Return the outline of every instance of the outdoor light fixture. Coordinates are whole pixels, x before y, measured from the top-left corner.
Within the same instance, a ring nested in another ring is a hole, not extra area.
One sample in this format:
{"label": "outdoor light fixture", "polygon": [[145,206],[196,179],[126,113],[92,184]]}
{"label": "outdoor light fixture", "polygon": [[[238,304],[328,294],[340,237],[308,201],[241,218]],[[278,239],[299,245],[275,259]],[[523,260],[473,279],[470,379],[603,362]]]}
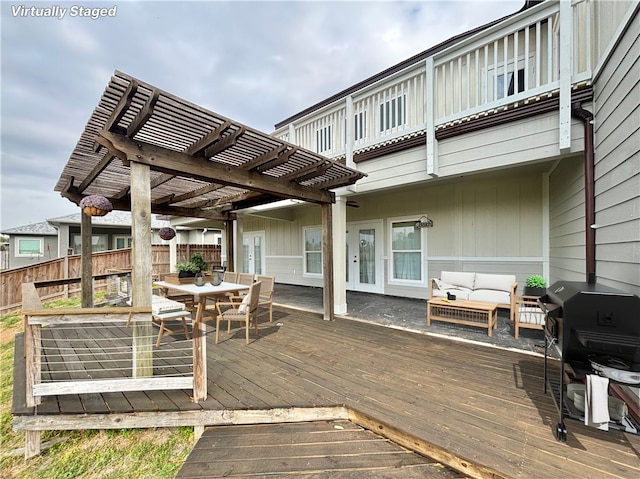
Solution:
{"label": "outdoor light fixture", "polygon": [[433,221],[426,216],[423,215],[415,224],[415,229],[428,228],[433,227],[434,224]]}

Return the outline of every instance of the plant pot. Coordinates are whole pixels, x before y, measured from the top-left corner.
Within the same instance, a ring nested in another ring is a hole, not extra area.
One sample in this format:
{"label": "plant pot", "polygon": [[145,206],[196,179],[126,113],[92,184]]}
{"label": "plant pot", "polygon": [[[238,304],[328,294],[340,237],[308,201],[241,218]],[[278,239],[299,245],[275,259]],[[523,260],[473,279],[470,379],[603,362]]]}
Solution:
{"label": "plant pot", "polygon": [[178,276],[180,278],[195,278],[196,274],[196,273],[189,271],[179,271]]}
{"label": "plant pot", "polygon": [[531,296],[540,297],[545,295],[546,293],[546,288],[535,287],[531,287],[525,286],[523,292],[525,296]]}

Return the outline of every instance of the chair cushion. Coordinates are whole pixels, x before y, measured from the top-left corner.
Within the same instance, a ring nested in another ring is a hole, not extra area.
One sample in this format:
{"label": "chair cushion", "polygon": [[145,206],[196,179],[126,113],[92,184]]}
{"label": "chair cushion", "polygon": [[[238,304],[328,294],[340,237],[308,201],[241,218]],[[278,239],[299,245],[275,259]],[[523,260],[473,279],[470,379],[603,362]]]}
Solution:
{"label": "chair cushion", "polygon": [[242,314],[245,314],[249,303],[249,298],[251,297],[247,294],[245,295],[244,295],[243,299],[239,307],[238,308],[238,312]]}
{"label": "chair cushion", "polygon": [[476,273],[470,272],[457,272],[441,271],[441,281],[447,284],[469,290],[473,290],[475,281]]}
{"label": "chair cushion", "polygon": [[527,324],[544,325],[545,316],[541,309],[537,307],[520,305],[518,311],[518,320],[519,322]]}
{"label": "chair cushion", "polygon": [[511,287],[516,280],[515,275],[505,275],[489,274],[477,273],[475,280],[475,290],[492,290],[509,292]]}
{"label": "chair cushion", "polygon": [[153,294],[152,299],[152,314],[160,314],[169,312],[174,311],[180,311],[185,309],[185,304],[180,302],[159,296]]}

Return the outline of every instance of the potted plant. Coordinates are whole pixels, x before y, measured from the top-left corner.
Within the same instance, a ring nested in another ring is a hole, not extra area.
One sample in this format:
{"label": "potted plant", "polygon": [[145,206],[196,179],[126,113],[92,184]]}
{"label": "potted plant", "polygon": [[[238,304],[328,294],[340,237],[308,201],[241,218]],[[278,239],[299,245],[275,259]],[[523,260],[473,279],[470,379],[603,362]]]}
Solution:
{"label": "potted plant", "polygon": [[178,277],[182,278],[185,277],[195,277],[196,273],[200,272],[198,265],[190,261],[186,262],[181,262],[176,264],[176,268],[178,271]]}
{"label": "potted plant", "polygon": [[534,274],[536,275],[531,275],[527,278],[526,283],[524,289],[524,295],[529,296],[535,296],[539,297],[546,294],[546,281],[544,277],[540,275]]}
{"label": "potted plant", "polygon": [[194,277],[206,270],[208,266],[206,262],[205,262],[201,253],[195,253],[191,255],[190,261],[176,264],[176,268],[179,273],[178,277]]}

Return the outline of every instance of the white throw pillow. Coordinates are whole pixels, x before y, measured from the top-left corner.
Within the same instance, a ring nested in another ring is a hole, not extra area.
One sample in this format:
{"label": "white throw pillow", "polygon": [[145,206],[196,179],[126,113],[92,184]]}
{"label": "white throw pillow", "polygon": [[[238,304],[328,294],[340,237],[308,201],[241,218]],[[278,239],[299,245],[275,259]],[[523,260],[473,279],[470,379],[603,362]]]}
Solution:
{"label": "white throw pillow", "polygon": [[238,312],[242,314],[246,313],[249,302],[249,294],[245,295],[238,309]]}

